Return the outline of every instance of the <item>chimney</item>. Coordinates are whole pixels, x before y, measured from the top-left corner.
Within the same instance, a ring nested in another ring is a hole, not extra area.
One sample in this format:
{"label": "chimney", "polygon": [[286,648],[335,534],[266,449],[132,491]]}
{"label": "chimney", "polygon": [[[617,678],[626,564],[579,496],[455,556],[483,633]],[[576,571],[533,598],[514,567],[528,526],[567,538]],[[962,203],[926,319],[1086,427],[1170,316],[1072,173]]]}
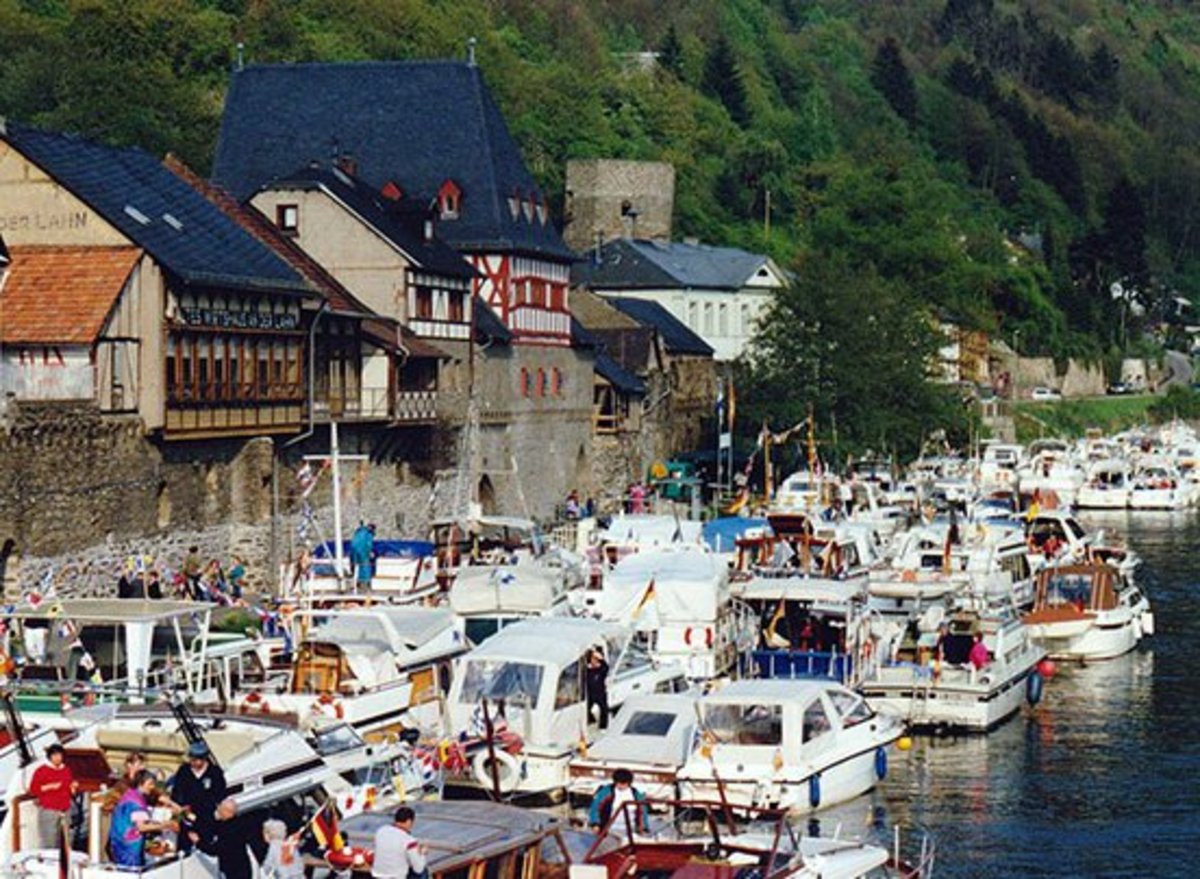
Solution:
{"label": "chimney", "polygon": [[423,226],[423,237],[425,242],[428,243],[432,242],[434,238],[435,227],[435,223],[432,216],[427,216],[424,221]]}
{"label": "chimney", "polygon": [[236,45],[236,71],[243,71],[245,66],[244,59],[244,43],[239,41]]}
{"label": "chimney", "polygon": [[357,176],[358,167],[356,159],[350,154],[346,153],[341,153],[337,158],[335,162],[336,167],[345,174],[352,177]]}
{"label": "chimney", "polygon": [[468,65],[472,67],[476,67],[476,49],[477,41],[476,37],[472,36],[467,41],[467,45]]}

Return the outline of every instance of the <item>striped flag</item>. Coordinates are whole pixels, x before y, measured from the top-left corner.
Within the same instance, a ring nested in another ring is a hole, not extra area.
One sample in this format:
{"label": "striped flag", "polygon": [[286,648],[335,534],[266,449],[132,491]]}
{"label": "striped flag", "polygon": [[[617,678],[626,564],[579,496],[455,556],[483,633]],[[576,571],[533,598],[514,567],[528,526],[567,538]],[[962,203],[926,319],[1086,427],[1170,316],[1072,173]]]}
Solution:
{"label": "striped flag", "polygon": [[312,821],[311,828],[315,839],[322,848],[334,851],[340,851],[345,847],[345,843],[338,827],[337,805],[331,800],[317,812]]}
{"label": "striped flag", "polygon": [[655,580],[651,579],[642,597],[633,613],[633,617],[636,619],[647,605],[651,601],[655,598]]}

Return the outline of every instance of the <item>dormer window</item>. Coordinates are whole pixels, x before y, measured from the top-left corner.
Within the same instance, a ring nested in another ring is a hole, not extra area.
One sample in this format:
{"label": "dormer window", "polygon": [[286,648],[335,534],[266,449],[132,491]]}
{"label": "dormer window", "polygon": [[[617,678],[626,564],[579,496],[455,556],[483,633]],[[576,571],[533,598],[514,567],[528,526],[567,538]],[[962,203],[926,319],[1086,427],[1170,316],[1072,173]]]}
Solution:
{"label": "dormer window", "polygon": [[462,191],[454,181],[448,179],[441,185],[437,197],[440,219],[457,219],[459,215]]}
{"label": "dormer window", "polygon": [[523,210],[526,222],[532,222],[534,214],[534,202],[532,196],[525,198],[523,205]]}
{"label": "dormer window", "polygon": [[292,204],[282,204],[277,206],[276,211],[276,225],[283,233],[294,235],[298,233],[298,205]]}
{"label": "dormer window", "polygon": [[536,207],[536,213],[539,224],[543,226],[546,224],[548,215],[548,208],[544,194],[540,199]]}
{"label": "dormer window", "polygon": [[511,215],[514,220],[518,218],[520,211],[520,195],[518,190],[514,189],[507,199],[508,203],[508,207]]}

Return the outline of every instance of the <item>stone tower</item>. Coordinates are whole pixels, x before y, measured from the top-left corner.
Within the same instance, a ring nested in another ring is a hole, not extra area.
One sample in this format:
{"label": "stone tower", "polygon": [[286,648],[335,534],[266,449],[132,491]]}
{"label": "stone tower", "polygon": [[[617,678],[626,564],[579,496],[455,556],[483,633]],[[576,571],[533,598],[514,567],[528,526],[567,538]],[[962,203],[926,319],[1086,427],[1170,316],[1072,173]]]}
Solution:
{"label": "stone tower", "polygon": [[603,159],[568,160],[566,172],[564,212],[564,240],[573,250],[584,251],[597,245],[598,236],[601,242],[623,237],[671,239],[675,178],[674,167],[668,163]]}

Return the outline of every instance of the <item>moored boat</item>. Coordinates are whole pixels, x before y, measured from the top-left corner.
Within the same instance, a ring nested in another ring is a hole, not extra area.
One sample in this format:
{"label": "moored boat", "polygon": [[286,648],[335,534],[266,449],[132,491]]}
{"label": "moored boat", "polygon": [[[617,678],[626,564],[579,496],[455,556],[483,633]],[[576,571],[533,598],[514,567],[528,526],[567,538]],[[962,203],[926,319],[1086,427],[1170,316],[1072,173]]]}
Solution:
{"label": "moored boat", "polygon": [[1154,621],[1148,600],[1120,571],[1109,565],[1092,563],[1075,565],[1047,567],[1040,572],[1035,606],[1022,618],[1034,640],[1043,646],[1051,658],[1084,660],[1112,658],[1132,650],[1144,635],[1153,634]]}

